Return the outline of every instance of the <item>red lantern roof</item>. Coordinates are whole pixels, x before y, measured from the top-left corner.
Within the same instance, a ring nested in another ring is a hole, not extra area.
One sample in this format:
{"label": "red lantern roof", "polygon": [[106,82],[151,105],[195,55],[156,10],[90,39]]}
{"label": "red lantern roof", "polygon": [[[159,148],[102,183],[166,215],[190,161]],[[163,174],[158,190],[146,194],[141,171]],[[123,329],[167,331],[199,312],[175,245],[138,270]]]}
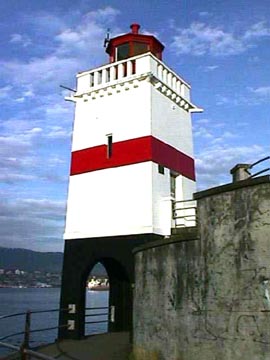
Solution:
{"label": "red lantern roof", "polygon": [[150,52],[159,59],[162,60],[162,53],[164,49],[164,45],[152,35],[147,35],[139,34],[140,24],[133,23],[130,27],[132,32],[110,39],[106,51],[110,57],[110,63],[117,61],[123,60],[127,58],[145,53]]}

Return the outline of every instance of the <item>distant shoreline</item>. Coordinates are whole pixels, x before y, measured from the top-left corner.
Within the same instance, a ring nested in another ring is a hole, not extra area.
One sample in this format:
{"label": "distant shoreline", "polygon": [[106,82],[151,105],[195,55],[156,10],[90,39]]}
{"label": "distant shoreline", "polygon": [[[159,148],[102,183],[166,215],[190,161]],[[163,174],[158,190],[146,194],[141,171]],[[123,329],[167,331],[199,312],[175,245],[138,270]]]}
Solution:
{"label": "distant shoreline", "polygon": [[31,288],[35,288],[39,289],[44,288],[44,289],[53,288],[60,288],[60,286],[17,286],[13,285],[7,286],[0,285],[0,289],[6,288],[5,289],[9,288],[8,289],[12,288],[19,289],[23,289],[27,288],[27,289]]}

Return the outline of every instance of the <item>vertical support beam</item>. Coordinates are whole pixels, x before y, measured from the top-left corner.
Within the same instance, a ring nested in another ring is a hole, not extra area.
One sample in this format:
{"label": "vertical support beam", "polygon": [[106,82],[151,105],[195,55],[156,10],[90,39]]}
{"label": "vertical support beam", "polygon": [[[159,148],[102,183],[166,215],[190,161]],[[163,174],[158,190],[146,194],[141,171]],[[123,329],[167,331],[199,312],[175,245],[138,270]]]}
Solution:
{"label": "vertical support beam", "polygon": [[30,337],[31,319],[31,312],[29,311],[26,312],[25,324],[24,335],[24,339],[21,348],[21,360],[26,360],[29,358],[27,354],[24,350],[27,349],[29,349]]}

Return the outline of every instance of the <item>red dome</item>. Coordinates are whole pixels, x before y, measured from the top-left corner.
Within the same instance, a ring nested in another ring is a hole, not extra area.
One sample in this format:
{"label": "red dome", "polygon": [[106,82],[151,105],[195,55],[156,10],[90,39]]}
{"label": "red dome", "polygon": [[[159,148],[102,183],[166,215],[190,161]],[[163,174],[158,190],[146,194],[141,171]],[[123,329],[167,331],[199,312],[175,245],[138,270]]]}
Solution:
{"label": "red dome", "polygon": [[162,53],[165,47],[155,37],[151,35],[147,35],[139,34],[140,24],[133,23],[130,27],[132,32],[110,39],[106,51],[109,54],[111,63],[117,61],[123,60],[127,58],[145,53],[150,52],[159,59],[162,60]]}

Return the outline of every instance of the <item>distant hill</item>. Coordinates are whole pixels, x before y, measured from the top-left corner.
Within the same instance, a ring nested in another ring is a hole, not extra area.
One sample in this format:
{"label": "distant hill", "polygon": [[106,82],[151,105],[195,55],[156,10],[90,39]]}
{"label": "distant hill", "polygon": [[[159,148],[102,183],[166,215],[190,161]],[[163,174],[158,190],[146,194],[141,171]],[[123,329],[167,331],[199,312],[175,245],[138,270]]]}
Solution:
{"label": "distant hill", "polygon": [[[51,272],[58,272],[58,273],[62,271],[63,253],[59,252],[39,252],[26,249],[0,247],[0,269],[18,269],[30,272],[34,271]],[[103,266],[99,262],[94,268],[91,275],[100,276],[107,275]]]}
{"label": "distant hill", "polygon": [[62,272],[63,253],[57,252],[38,252],[26,249],[0,247],[0,268],[7,269],[18,269],[31,272],[32,271],[57,272]]}

